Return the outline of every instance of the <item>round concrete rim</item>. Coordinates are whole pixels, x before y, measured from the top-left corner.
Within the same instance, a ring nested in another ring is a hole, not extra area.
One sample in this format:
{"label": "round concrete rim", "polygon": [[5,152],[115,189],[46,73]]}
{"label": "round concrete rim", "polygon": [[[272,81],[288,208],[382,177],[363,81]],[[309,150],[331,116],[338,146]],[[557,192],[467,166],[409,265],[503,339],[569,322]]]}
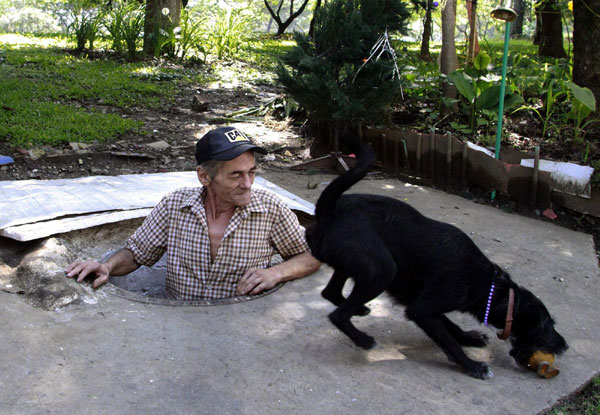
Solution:
{"label": "round concrete rim", "polygon": [[110,294],[133,301],[148,304],[153,304],[169,306],[204,306],[227,305],[245,302],[260,298],[275,292],[285,284],[284,282],[280,283],[269,289],[255,295],[251,295],[237,296],[228,298],[204,300],[174,300],[165,298],[149,297],[144,296],[131,291],[126,290],[117,286],[110,282],[109,281],[106,285],[107,290]]}

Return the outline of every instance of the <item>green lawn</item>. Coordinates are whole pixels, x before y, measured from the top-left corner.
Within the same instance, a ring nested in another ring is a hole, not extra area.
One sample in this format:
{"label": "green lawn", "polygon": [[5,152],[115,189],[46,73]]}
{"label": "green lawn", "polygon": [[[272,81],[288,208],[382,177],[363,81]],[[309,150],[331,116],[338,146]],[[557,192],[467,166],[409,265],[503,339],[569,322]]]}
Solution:
{"label": "green lawn", "polygon": [[140,127],[140,123],[122,115],[134,107],[144,107],[155,108],[169,103],[183,84],[190,83],[203,83],[208,79],[207,75],[199,71],[171,65],[164,67],[145,62],[130,63],[104,59],[90,59],[85,55],[75,56],[66,51],[63,46],[40,38],[38,43],[32,38],[16,37],[12,35],[0,35],[0,141],[5,141],[14,146],[30,146],[43,144],[56,145],[72,141],[89,142],[110,140],[128,131],[135,131]]}

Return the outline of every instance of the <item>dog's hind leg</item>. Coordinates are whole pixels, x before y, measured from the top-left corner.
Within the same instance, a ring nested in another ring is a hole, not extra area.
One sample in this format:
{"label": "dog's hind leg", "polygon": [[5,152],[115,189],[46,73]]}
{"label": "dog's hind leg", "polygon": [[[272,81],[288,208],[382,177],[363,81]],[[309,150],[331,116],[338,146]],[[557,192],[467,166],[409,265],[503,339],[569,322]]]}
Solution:
{"label": "dog's hind leg", "polygon": [[[359,330],[349,320],[369,301],[375,298],[387,289],[392,283],[396,274],[396,265],[389,252],[384,246],[373,244],[372,249],[362,254],[363,260],[352,261],[353,256],[348,258],[348,268],[353,270],[354,287],[346,300],[335,310],[329,316],[330,320],[358,346],[369,350],[376,345],[374,338]],[[366,262],[364,258],[370,258]]]}
{"label": "dog's hind leg", "polygon": [[[321,295],[326,299],[332,303],[337,306],[341,305],[346,299],[342,294],[343,288],[348,278],[347,274],[337,270],[335,270],[329,282],[322,292]],[[363,316],[369,314],[370,310],[369,308],[363,305],[356,310],[354,315]]]}
{"label": "dog's hind leg", "polygon": [[452,322],[449,318],[442,314],[441,318],[444,325],[448,331],[456,340],[459,344],[463,346],[478,347],[485,347],[488,342],[488,336],[481,332],[476,330],[466,331],[462,330],[459,326]]}
{"label": "dog's hind leg", "polygon": [[416,302],[408,307],[406,311],[406,317],[413,321],[438,345],[451,361],[455,362],[460,366],[471,376],[482,379],[488,378],[493,376],[486,363],[472,360],[465,354],[459,343],[447,328],[445,322],[439,317],[443,314],[436,311],[428,304]]}

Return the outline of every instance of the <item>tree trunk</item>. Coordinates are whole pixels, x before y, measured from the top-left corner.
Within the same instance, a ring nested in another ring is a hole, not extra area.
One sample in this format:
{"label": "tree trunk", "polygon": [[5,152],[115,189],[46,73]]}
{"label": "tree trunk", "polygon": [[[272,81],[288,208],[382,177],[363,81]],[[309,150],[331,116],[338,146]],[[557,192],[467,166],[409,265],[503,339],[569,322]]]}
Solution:
{"label": "tree trunk", "polygon": [[432,16],[433,0],[427,0],[426,12],[424,22],[424,27],[420,51],[420,58],[425,61],[431,61],[430,50],[430,42],[432,34]]}
{"label": "tree trunk", "polygon": [[574,48],[573,71],[572,69],[573,82],[580,86],[589,88],[594,94],[597,104],[600,103],[600,68],[598,64],[600,61],[600,49],[598,46],[598,39],[600,39],[600,22],[598,18],[592,11],[600,12],[600,0],[585,0],[585,5],[583,0],[574,0],[573,4],[574,22],[573,40]]}
{"label": "tree trunk", "polygon": [[[458,62],[455,43],[456,3],[457,5],[457,0],[448,0],[441,16],[442,20],[442,44],[440,62],[440,69],[442,73],[447,75],[458,68]],[[444,97],[451,98],[456,98],[456,88],[451,84],[446,81],[443,81],[442,86],[442,90]],[[454,108],[442,108],[446,112],[450,112],[456,109]]]}
{"label": "tree trunk", "polygon": [[541,21],[542,22],[541,14],[536,8],[535,10],[535,28],[533,38],[533,44],[535,45],[539,45],[541,41],[542,27]]}
{"label": "tree trunk", "polygon": [[539,46],[539,55],[541,56],[557,58],[566,58],[566,53],[563,45],[562,22],[561,15],[556,4],[556,0],[549,0],[536,10],[536,15],[539,20],[541,16],[541,34]]}
{"label": "tree trunk", "polygon": [[515,38],[523,36],[523,29],[525,13],[525,7],[524,0],[513,0],[512,5],[513,10],[516,12],[517,16],[515,20],[511,24],[511,37],[515,37]]}
{"label": "tree trunk", "polygon": [[145,21],[144,26],[144,38],[143,51],[146,56],[156,55],[161,52],[159,49],[159,43],[167,37],[179,23],[181,10],[182,0],[147,0],[146,5]]}
{"label": "tree trunk", "polygon": [[472,62],[474,58],[479,52],[479,46],[477,32],[477,0],[466,0],[467,9],[467,13],[469,21],[470,32],[469,33],[468,52],[467,61]]}
{"label": "tree trunk", "polygon": [[321,6],[321,4],[322,0],[317,0],[310,23],[309,29],[308,36],[312,39],[314,35],[315,16],[317,13],[317,12]]}
{"label": "tree trunk", "polygon": [[277,12],[273,11],[270,5],[268,0],[264,0],[265,5],[267,9],[278,26],[276,36],[282,35],[290,24],[303,12],[309,1],[310,0],[303,0],[303,2],[298,10],[294,12],[293,10],[294,4],[294,0],[290,0],[289,16],[284,22],[281,17],[281,9],[283,5],[284,1],[280,0],[279,6],[277,8]]}

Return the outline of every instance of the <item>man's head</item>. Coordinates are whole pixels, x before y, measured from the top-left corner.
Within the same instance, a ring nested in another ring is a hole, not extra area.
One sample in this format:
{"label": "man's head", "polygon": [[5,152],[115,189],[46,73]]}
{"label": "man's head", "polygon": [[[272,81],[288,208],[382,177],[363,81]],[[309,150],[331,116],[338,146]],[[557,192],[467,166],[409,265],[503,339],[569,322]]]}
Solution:
{"label": "man's head", "polygon": [[254,180],[256,168],[254,156],[254,150],[262,154],[268,153],[264,149],[255,145],[240,131],[232,127],[222,127],[210,131],[201,138],[196,145],[196,151],[195,155],[198,166],[197,170],[199,179],[203,186],[209,189],[210,196],[215,198],[218,203],[228,206],[243,206],[250,203],[250,189]]}
{"label": "man's head", "polygon": [[196,147],[195,156],[198,167],[210,160],[224,161],[231,160],[248,151],[255,151],[261,154],[267,154],[266,150],[257,146],[243,133],[239,130],[233,127],[219,127],[208,132],[197,142]]}

